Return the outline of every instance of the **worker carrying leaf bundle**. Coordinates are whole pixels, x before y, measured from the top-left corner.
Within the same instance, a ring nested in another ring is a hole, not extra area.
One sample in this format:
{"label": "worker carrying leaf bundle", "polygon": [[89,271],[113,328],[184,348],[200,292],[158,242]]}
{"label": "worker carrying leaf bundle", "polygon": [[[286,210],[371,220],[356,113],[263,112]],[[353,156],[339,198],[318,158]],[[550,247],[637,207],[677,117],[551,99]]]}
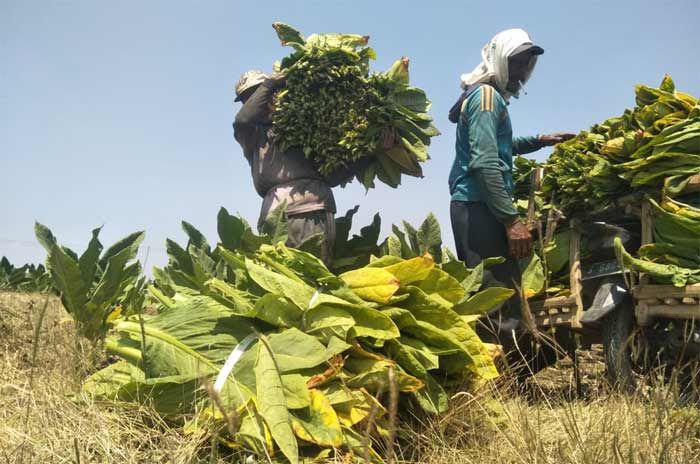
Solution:
{"label": "worker carrying leaf bundle", "polygon": [[[456,139],[456,155],[449,177],[449,185],[451,196],[451,220],[458,258],[473,268],[485,258],[503,256],[505,261],[487,268],[484,281],[486,286],[503,286],[515,289],[520,285],[521,275],[518,260],[527,257],[532,252],[532,235],[519,216],[513,201],[513,155],[525,154],[573,138],[574,134],[562,133],[525,137],[513,137],[511,123],[507,107],[511,97],[518,97],[522,87],[530,78],[538,58],[545,51],[534,43],[523,29],[509,29],[497,34],[482,48],[483,61],[470,73],[461,76],[461,86],[464,91],[449,113],[450,121],[457,124]],[[489,314],[487,328],[482,327],[483,336],[497,339],[507,352],[515,350],[514,338],[526,341],[523,337],[527,332],[521,320],[520,301],[516,291],[515,296],[500,308]]]}
{"label": "worker carrying leaf bundle", "polygon": [[[328,176],[322,176],[300,148],[292,147],[283,151],[275,141],[272,131],[275,93],[286,86],[286,78],[284,74],[268,76],[261,71],[252,70],[245,72],[236,85],[236,100],[243,103],[233,122],[234,136],[242,148],[250,167],[255,189],[263,199],[258,225],[262,225],[277,207],[286,207],[288,234],[287,245],[296,248],[304,248],[317,253],[324,262],[330,262],[335,239],[335,221],[336,205],[331,188],[347,182],[356,174],[356,170],[341,169]],[[384,131],[382,144],[390,148],[394,143],[394,132]],[[356,164],[353,169],[362,168],[361,164]]]}

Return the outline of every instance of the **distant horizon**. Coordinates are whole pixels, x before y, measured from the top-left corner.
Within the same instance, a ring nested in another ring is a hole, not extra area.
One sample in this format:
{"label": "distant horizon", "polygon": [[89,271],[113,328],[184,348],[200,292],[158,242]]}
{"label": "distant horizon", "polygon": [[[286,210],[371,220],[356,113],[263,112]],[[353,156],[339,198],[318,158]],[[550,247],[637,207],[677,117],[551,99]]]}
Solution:
{"label": "distant horizon", "polygon": [[[255,225],[261,202],[251,183],[249,167],[232,135],[231,122],[240,105],[233,102],[233,88],[240,75],[249,68],[268,70],[291,50],[280,45],[271,26],[274,21],[289,23],[306,35],[316,32],[345,32],[367,34],[378,56],[371,69],[384,70],[404,54],[411,59],[411,83],[425,89],[434,104],[431,112],[442,135],[434,140],[423,179],[407,178],[397,190],[382,185],[366,193],[357,182],[335,192],[339,215],[360,204],[353,231],[370,223],[377,211],[382,219],[382,239],[401,219],[417,225],[432,211],[441,223],[444,244],[454,250],[450,225],[447,177],[454,155],[454,126],[447,121],[447,112],[460,93],[458,77],[479,64],[481,47],[496,33],[510,27],[523,27],[545,50],[522,97],[509,106],[515,136],[564,131],[578,132],[634,106],[634,86],[640,83],[656,86],[667,72],[681,91],[700,97],[700,51],[696,31],[700,2],[689,0],[670,2],[633,1],[568,3],[546,0],[534,4],[509,3],[506,14],[481,3],[449,1],[407,6],[405,2],[334,1],[272,1],[261,4],[217,1],[200,4],[161,1],[111,3],[79,1],[41,3],[6,1],[0,5],[0,48],[4,56],[0,82],[0,194],[4,200],[0,205],[0,253],[17,266],[43,263],[45,254],[32,233],[35,219],[50,228],[59,240],[79,253],[86,248],[92,229],[102,225],[101,242],[107,246],[134,231],[145,230],[147,236],[138,256],[148,269],[166,264],[165,238],[187,241],[179,225],[183,219],[198,227],[212,243],[217,241],[216,215],[221,205]],[[527,157],[543,161],[552,150],[543,150]]]}

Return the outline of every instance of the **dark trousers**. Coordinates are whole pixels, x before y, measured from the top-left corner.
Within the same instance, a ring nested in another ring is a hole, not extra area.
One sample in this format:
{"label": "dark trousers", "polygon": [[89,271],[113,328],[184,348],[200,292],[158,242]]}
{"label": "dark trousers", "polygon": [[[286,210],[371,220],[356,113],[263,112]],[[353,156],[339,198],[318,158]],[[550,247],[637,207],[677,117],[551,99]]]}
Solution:
{"label": "dark trousers", "polygon": [[[310,212],[291,215],[287,216],[288,236],[286,245],[292,247],[302,249],[316,255],[328,266],[332,260],[336,234],[334,213],[324,210],[319,210]],[[311,243],[315,237],[323,237],[319,244]]]}
{"label": "dark trousers", "polygon": [[[502,345],[511,365],[522,364],[523,356],[528,360],[532,359],[531,338],[526,326],[522,322],[520,299],[518,289],[521,283],[521,273],[518,261],[509,255],[508,244],[505,228],[491,212],[486,204],[481,202],[472,202],[452,201],[450,209],[452,227],[458,258],[466,263],[467,267],[472,268],[478,265],[483,259],[491,257],[505,257],[504,263],[489,266],[484,271],[483,288],[494,287],[503,287],[515,290],[515,295],[501,306],[490,311],[477,327],[477,332],[483,340]],[[535,371],[539,367],[531,366]]]}

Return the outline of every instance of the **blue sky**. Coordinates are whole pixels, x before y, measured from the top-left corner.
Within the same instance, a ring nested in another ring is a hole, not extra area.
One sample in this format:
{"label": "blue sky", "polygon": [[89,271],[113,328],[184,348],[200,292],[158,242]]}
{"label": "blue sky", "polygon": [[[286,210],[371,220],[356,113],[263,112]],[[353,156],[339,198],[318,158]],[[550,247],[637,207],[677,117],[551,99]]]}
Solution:
{"label": "blue sky", "polygon": [[[443,135],[435,140],[423,179],[407,179],[397,190],[381,187],[366,193],[357,183],[335,193],[340,214],[359,203],[358,226],[368,223],[375,212],[381,212],[384,228],[403,219],[417,224],[431,210],[439,217],[447,244],[452,246],[446,178],[454,155],[454,127],[447,121],[446,112],[459,94],[458,77],[478,64],[482,45],[499,30],[521,26],[546,50],[527,88],[527,94],[511,104],[510,111],[515,133],[523,135],[563,130],[578,131],[633,106],[635,83],[657,84],[668,71],[679,89],[700,96],[700,41],[697,29],[700,7],[698,0],[482,2],[466,1],[240,1],[0,1],[0,235],[0,253],[16,263],[43,261],[44,253],[33,238],[34,219],[48,225],[62,242],[82,251],[93,227],[103,225],[102,242],[108,244],[136,229],[148,231],[141,258],[149,248],[148,266],[165,263],[164,238],[185,240],[179,224],[183,218],[199,227],[212,241],[216,241],[216,213],[221,205],[255,222],[261,205],[250,180],[248,166],[232,136],[231,121],[238,107],[233,101],[233,87],[240,74],[250,68],[270,69],[273,61],[288,53],[279,44],[270,24],[274,21],[288,22],[304,32],[347,32],[368,34],[379,56],[372,68],[382,71],[403,54],[411,58],[411,82],[425,89],[434,103],[432,113]],[[546,150],[535,156],[544,160]]]}

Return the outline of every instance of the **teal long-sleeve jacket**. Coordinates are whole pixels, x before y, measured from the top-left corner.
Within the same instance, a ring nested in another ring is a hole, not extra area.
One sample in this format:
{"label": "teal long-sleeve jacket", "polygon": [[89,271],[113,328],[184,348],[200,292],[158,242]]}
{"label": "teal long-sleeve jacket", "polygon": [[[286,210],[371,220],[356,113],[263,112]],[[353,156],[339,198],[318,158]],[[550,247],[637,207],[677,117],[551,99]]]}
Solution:
{"label": "teal long-sleeve jacket", "polygon": [[527,154],[544,147],[538,136],[513,138],[511,124],[506,101],[493,86],[483,84],[469,93],[462,106],[457,126],[456,147],[456,156],[452,166],[449,178],[449,185],[452,200],[484,202],[499,221],[509,224],[519,215],[513,201],[513,155]]}

